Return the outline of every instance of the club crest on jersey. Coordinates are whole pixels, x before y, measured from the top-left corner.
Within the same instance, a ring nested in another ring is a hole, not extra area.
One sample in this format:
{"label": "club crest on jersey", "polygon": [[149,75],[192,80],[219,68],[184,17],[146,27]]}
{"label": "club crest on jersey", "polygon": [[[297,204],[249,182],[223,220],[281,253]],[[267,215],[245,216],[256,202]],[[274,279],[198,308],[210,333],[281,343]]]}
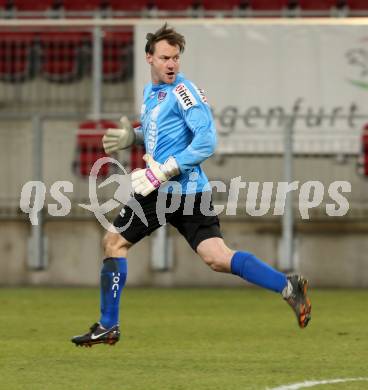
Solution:
{"label": "club crest on jersey", "polygon": [[190,91],[185,85],[184,83],[179,83],[175,88],[173,92],[176,96],[183,109],[186,110],[193,106],[197,105],[197,101],[196,99]]}
{"label": "club crest on jersey", "polygon": [[159,91],[158,96],[158,100],[159,102],[163,101],[166,97],[167,93],[166,91]]}

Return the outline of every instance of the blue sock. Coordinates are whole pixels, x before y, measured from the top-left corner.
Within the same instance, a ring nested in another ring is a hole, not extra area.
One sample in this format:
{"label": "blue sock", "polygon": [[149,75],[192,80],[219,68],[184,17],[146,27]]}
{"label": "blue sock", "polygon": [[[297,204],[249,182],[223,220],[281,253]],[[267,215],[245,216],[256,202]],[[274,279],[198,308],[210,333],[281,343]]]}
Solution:
{"label": "blue sock", "polygon": [[238,251],[233,256],[231,260],[231,272],[252,283],[270,290],[277,292],[281,292],[287,284],[287,280],[286,275],[274,269],[270,266],[260,260],[251,253]]}
{"label": "blue sock", "polygon": [[104,260],[101,272],[100,285],[100,299],[101,311],[100,324],[107,329],[119,323],[119,308],[120,296],[126,280],[127,272],[127,262],[125,258],[115,258],[111,257]]}

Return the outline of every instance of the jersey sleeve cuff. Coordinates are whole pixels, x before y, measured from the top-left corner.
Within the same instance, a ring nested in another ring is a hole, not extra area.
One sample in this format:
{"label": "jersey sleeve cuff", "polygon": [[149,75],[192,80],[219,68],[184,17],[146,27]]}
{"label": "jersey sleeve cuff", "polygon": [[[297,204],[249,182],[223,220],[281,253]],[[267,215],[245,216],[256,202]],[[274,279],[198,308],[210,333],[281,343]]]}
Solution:
{"label": "jersey sleeve cuff", "polygon": [[142,145],[144,144],[144,140],[143,131],[139,129],[141,128],[139,126],[138,128],[134,128],[134,137],[135,135],[134,141],[133,143],[137,145]]}

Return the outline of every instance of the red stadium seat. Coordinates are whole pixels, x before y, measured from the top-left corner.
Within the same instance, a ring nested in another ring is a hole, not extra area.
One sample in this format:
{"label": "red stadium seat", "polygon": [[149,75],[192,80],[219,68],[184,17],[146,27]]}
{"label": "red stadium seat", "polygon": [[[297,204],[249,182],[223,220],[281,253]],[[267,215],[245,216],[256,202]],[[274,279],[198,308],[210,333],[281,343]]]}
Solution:
{"label": "red stadium seat", "polygon": [[368,10],[368,0],[347,0],[347,4],[350,9],[355,10]]}
{"label": "red stadium seat", "polygon": [[73,163],[73,169],[74,173],[81,177],[89,177],[90,174],[94,176],[105,177],[109,174],[109,164],[104,164],[98,172],[91,171],[94,164],[99,158],[107,157],[104,151],[102,143],[102,138],[107,128],[115,128],[118,126],[113,122],[105,120],[101,120],[99,121],[87,121],[80,124],[78,133],[77,134],[77,140],[76,157]]}
{"label": "red stadium seat", "polygon": [[119,11],[125,11],[129,12],[136,11],[141,11],[147,8],[148,2],[148,0],[109,0],[109,4],[112,10]]}
{"label": "red stadium seat", "polygon": [[0,9],[4,9],[9,7],[9,5],[11,5],[8,0],[0,0]]}
{"label": "red stadium seat", "polygon": [[92,11],[97,10],[100,8],[101,4],[101,0],[63,0],[63,6],[66,11]]}
{"label": "red stadium seat", "polygon": [[239,6],[240,0],[202,0],[202,5],[205,10],[231,10],[234,8]]}
{"label": "red stadium seat", "polygon": [[103,78],[105,82],[118,81],[124,80],[132,75],[133,65],[133,31],[106,31],[104,36],[103,47]]}
{"label": "red stadium seat", "polygon": [[2,32],[0,35],[0,79],[4,81],[17,82],[24,81],[34,76],[35,71],[34,42],[35,34],[31,33],[26,33]]}
{"label": "red stadium seat", "polygon": [[55,0],[39,0],[35,1],[23,0],[14,0],[13,3],[15,8],[20,11],[34,11],[36,12],[45,11],[48,9],[52,8],[54,1]]}
{"label": "red stadium seat", "polygon": [[193,0],[182,0],[178,1],[168,0],[154,0],[154,5],[160,10],[166,10],[175,11],[184,10],[190,8],[191,8],[192,4],[193,4]]}
{"label": "red stadium seat", "polygon": [[324,10],[328,10],[332,8],[336,5],[336,0],[299,0],[299,5],[302,10],[306,10],[310,11],[317,10],[315,11]]}
{"label": "red stadium seat", "polygon": [[252,9],[262,11],[282,10],[282,9],[287,7],[288,3],[288,0],[250,0],[250,5]]}
{"label": "red stadium seat", "polygon": [[90,41],[90,37],[87,33],[77,32],[50,32],[46,33],[42,33],[40,37],[41,51],[41,75],[50,81],[63,82],[69,82],[79,79],[83,73],[83,57],[82,48],[86,41]]}

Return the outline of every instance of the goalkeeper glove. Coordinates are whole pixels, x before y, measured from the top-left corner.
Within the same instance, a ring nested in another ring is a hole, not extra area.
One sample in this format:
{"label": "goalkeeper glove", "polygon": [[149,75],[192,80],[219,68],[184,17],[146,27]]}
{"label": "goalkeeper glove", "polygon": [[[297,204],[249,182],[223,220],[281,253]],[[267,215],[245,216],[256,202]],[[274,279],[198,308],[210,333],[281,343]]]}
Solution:
{"label": "goalkeeper glove", "polygon": [[143,155],[143,160],[148,164],[148,168],[144,169],[139,169],[133,172],[131,176],[133,191],[140,195],[146,196],[159,187],[163,183],[167,181],[172,177],[178,175],[180,171],[176,161],[174,157],[169,157],[163,165],[154,160],[152,156],[148,154]]}
{"label": "goalkeeper glove", "polygon": [[102,140],[104,149],[107,154],[110,154],[117,151],[121,149],[125,149],[131,146],[135,141],[136,136],[133,128],[130,122],[126,116],[123,116],[120,120],[122,127],[121,129],[115,129],[109,128],[104,135]]}

